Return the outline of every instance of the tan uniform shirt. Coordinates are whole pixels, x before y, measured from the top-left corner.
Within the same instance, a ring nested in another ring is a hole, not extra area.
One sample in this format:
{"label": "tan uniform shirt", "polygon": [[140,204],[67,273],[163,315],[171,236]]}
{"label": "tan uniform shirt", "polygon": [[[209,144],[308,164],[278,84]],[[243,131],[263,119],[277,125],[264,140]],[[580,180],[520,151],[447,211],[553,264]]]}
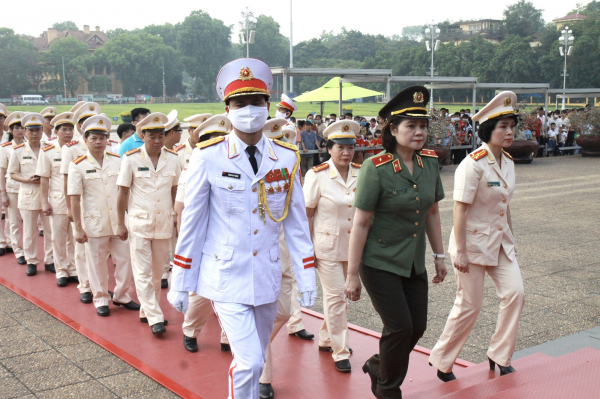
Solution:
{"label": "tan uniform shirt", "polygon": [[[348,261],[349,240],[354,217],[354,202],[356,183],[360,168],[352,164],[345,182],[331,159],[326,162],[308,171],[305,177],[304,188],[304,195],[307,208],[315,208],[312,235],[316,258],[331,261]],[[325,164],[330,166],[325,168]]]}
{"label": "tan uniform shirt", "polygon": [[192,152],[194,148],[190,145],[189,140],[186,140],[185,143],[175,147],[175,151],[176,151],[179,158],[181,170],[184,170],[188,168],[189,164],[189,159],[191,158]]}
{"label": "tan uniform shirt", "polygon": [[68,174],[68,195],[81,195],[82,201],[84,222],[86,234],[90,237],[116,236],[118,226],[117,203],[118,188],[117,183],[121,162],[120,155],[105,152],[102,167],[89,151],[81,157],[70,163]]}
{"label": "tan uniform shirt", "polygon": [[58,214],[67,215],[67,210],[66,197],[64,191],[64,176],[60,173],[61,163],[61,154],[62,150],[55,139],[53,144],[52,142],[41,150],[35,174],[39,176],[49,178],[49,189],[48,191],[49,201],[52,208],[53,214]]}
{"label": "tan uniform shirt", "polygon": [[179,160],[175,153],[163,148],[160,155],[156,170],[144,146],[137,149],[127,152],[123,160],[117,183],[117,185],[130,188],[128,210],[129,230],[131,235],[148,239],[170,239],[173,233],[174,214],[171,190],[173,186],[177,186],[181,170]]}
{"label": "tan uniform shirt", "polygon": [[[28,143],[22,143],[21,145],[15,146],[11,154],[8,169],[8,173],[18,174],[24,178],[29,178],[35,175],[37,166],[38,158],[32,150]],[[18,208],[25,210],[41,210],[41,195],[40,184],[25,183],[21,183],[19,191]],[[41,148],[39,153],[42,153]]]}
{"label": "tan uniform shirt", "polygon": [[179,178],[176,196],[176,202],[180,202],[183,203],[185,198],[185,194],[187,179],[187,169],[182,171]]}
{"label": "tan uniform shirt", "polygon": [[69,168],[70,163],[77,158],[85,154],[88,150],[82,135],[78,135],[75,140],[63,146],[61,150],[62,154],[62,158],[60,170],[61,174],[68,174]]}
{"label": "tan uniform shirt", "polygon": [[13,146],[12,141],[8,143],[4,143],[0,148],[0,168],[7,170],[6,177],[6,189],[7,193],[18,194],[20,187],[20,183],[11,179],[8,170],[8,166],[11,154],[13,150]]}

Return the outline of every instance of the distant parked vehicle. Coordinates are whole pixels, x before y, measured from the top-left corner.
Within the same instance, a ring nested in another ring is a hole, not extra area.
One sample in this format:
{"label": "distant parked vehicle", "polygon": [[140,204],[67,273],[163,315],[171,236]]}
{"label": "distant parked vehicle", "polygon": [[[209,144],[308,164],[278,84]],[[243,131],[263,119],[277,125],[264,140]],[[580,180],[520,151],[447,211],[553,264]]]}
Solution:
{"label": "distant parked vehicle", "polygon": [[30,105],[47,105],[49,104],[48,100],[44,99],[41,95],[23,95],[21,100],[21,104],[29,106]]}

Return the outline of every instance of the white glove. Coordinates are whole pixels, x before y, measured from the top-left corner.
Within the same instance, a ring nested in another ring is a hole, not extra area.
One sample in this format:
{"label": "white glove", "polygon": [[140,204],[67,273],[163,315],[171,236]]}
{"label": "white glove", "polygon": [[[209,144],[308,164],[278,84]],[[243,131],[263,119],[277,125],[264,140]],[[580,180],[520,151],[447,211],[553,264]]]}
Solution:
{"label": "white glove", "polygon": [[185,314],[187,311],[189,304],[189,293],[186,291],[180,291],[170,290],[167,296],[169,303],[176,308],[176,310]]}
{"label": "white glove", "polygon": [[312,308],[315,306],[317,297],[317,291],[306,291],[301,293],[301,297],[297,298],[302,307],[308,308]]}

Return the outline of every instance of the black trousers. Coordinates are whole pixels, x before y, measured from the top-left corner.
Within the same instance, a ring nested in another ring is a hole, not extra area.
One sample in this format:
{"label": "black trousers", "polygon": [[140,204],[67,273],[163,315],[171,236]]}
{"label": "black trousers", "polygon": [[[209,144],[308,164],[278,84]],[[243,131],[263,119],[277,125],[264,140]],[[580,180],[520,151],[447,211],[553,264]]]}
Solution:
{"label": "black trousers", "polygon": [[400,387],[407,374],[410,353],[426,330],[427,320],[428,290],[427,272],[416,275],[413,267],[410,278],[403,277],[389,272],[380,270],[361,264],[360,269],[360,276],[375,309],[381,317],[383,324],[382,336],[379,345],[380,353],[369,360],[374,371],[379,373],[378,384],[380,389],[387,398],[393,399],[402,398]]}

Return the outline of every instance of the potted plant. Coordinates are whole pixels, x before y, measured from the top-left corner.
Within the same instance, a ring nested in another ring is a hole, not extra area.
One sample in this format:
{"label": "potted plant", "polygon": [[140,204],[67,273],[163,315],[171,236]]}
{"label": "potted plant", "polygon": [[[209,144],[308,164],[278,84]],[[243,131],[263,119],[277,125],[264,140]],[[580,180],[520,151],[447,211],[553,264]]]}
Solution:
{"label": "potted plant", "polygon": [[528,164],[532,162],[536,153],[538,152],[539,144],[533,135],[529,135],[526,137],[524,133],[526,131],[533,132],[538,122],[537,116],[535,112],[528,111],[523,104],[517,104],[515,109],[519,111],[519,122],[516,127],[514,139],[510,147],[503,149],[512,156],[515,163],[524,164]]}
{"label": "potted plant", "polygon": [[130,123],[132,122],[132,118],[130,112],[128,111],[124,111],[120,113],[120,116],[123,122],[126,123]]}
{"label": "potted plant", "polygon": [[581,155],[585,157],[600,157],[600,108],[596,107],[587,107],[577,111],[576,113],[570,116],[571,127],[578,135],[575,141],[582,148]]}
{"label": "potted plant", "polygon": [[[349,105],[342,107],[342,111],[343,115],[349,114],[353,114],[353,110],[352,106],[347,106]],[[342,119],[342,116],[340,116],[340,119]]]}

